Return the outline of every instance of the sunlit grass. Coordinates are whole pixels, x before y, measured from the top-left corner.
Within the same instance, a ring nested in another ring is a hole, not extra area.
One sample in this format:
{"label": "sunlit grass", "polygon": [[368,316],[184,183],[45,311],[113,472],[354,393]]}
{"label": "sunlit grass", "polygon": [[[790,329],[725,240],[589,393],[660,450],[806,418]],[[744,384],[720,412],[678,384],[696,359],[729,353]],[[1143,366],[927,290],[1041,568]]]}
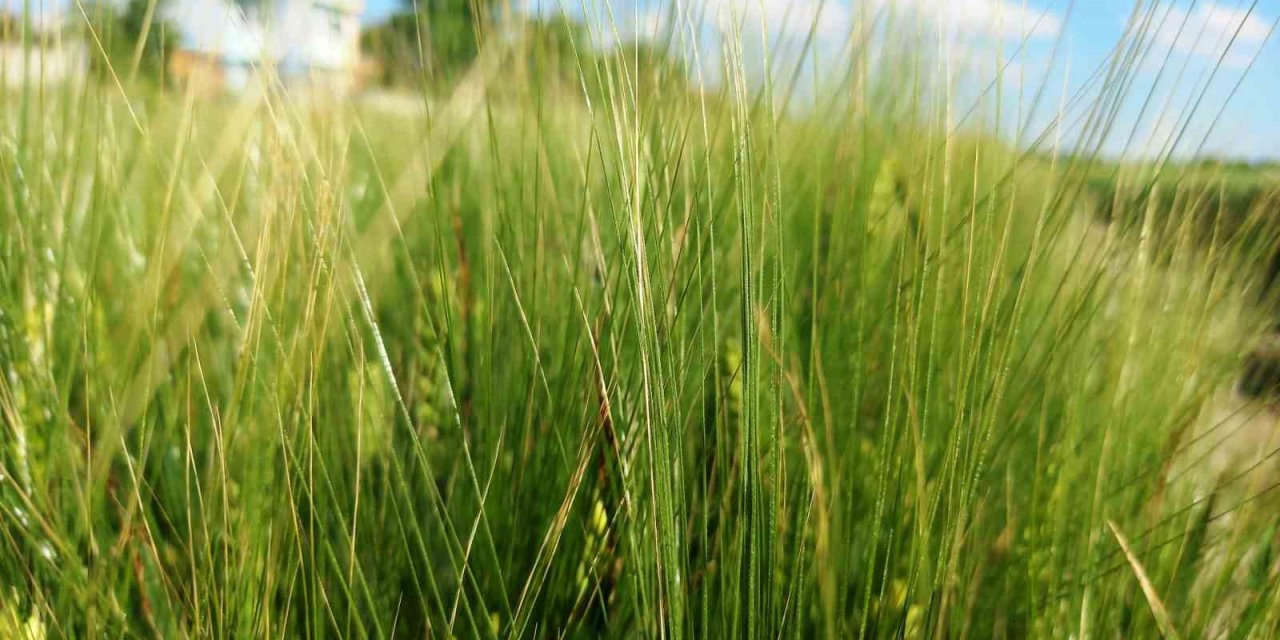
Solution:
{"label": "sunlit grass", "polygon": [[[569,81],[553,85],[532,72],[542,53],[516,38],[494,38],[456,83],[429,88],[420,108],[383,100],[303,100],[267,82],[257,94],[206,102],[178,90],[95,82],[10,96],[0,116],[0,418],[0,635],[64,636],[799,637],[1267,637],[1278,633],[1272,439],[1218,467],[1203,460],[1228,449],[1241,417],[1267,415],[1262,404],[1223,405],[1255,340],[1270,324],[1260,268],[1276,249],[1268,203],[1226,216],[1203,182],[1177,182],[1149,164],[1121,167],[1106,196],[1088,190],[1100,170],[1087,143],[1103,134],[1135,62],[1122,53],[1093,98],[1059,108],[1085,149],[1055,154],[1061,131],[1009,141],[1000,122],[957,123],[964,109],[928,54],[897,58],[854,48],[850,74],[799,107],[785,105],[798,77],[783,73],[762,87],[740,45],[725,45],[721,84],[694,91],[670,69],[643,66],[623,48],[602,56],[573,43]],[[1096,210],[1110,196],[1109,225]]]}

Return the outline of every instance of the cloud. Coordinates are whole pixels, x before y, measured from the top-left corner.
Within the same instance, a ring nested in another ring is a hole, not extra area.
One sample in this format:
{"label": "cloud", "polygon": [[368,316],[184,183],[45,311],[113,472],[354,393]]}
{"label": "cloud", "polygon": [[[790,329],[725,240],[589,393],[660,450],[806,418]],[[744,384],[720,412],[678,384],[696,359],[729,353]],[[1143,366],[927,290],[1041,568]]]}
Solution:
{"label": "cloud", "polygon": [[[700,11],[721,33],[732,33],[737,30],[758,32],[762,24],[771,34],[793,37],[809,35],[811,29],[817,38],[837,38],[847,36],[854,24],[857,0],[694,0],[690,5],[689,14],[697,21]],[[892,10],[924,20],[948,33],[965,36],[1009,38],[1042,38],[1055,36],[1061,31],[1062,19],[1055,13],[1029,7],[1019,0],[865,0],[872,11]]]}
{"label": "cloud", "polygon": [[1234,68],[1245,67],[1258,54],[1270,35],[1270,21],[1256,13],[1209,2],[1201,4],[1190,11],[1179,7],[1172,7],[1155,30],[1154,37],[1157,43],[1173,51],[1217,62],[1221,58],[1225,66]]}
{"label": "cloud", "polygon": [[[1023,3],[1010,0],[898,0],[896,4],[929,20],[946,32],[955,34],[1016,39],[1026,38],[1030,39],[1055,37],[1062,29],[1062,19],[1057,13],[1028,7]],[[895,4],[890,0],[879,0],[885,4]]]}
{"label": "cloud", "polygon": [[762,27],[772,34],[790,37],[807,36],[811,31],[819,38],[846,36],[852,24],[852,16],[848,5],[842,0],[701,0],[699,8],[693,9],[696,20],[698,11],[704,11],[708,21],[723,33],[733,33],[737,31],[759,31]]}
{"label": "cloud", "polygon": [[[820,42],[834,43],[847,38],[860,18],[871,20],[877,12],[892,11],[900,18],[917,19],[953,37],[972,37],[986,39],[1052,38],[1062,30],[1062,18],[1057,13],[1028,6],[1021,0],[615,0],[614,10],[610,12],[624,36],[646,39],[664,36],[671,29],[723,35],[767,33],[772,39],[797,40],[812,35]],[[515,0],[528,14],[543,15],[557,13],[562,5],[572,14],[592,22],[610,22],[603,10],[587,11],[585,0]]]}

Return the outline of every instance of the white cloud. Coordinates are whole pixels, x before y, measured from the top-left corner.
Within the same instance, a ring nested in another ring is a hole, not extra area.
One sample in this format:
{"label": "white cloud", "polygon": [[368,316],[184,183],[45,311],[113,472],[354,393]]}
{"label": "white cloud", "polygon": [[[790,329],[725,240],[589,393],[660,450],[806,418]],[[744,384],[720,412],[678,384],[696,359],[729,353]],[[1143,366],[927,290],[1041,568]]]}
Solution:
{"label": "white cloud", "polygon": [[1223,64],[1229,67],[1242,67],[1247,65],[1260,51],[1270,35],[1270,21],[1255,13],[1210,2],[1201,4],[1189,12],[1181,7],[1172,7],[1155,31],[1156,42],[1177,52],[1216,61],[1223,57]]}
{"label": "white cloud", "polygon": [[[920,20],[952,37],[1027,39],[1055,37],[1062,30],[1062,18],[1057,13],[1028,6],[1023,0],[683,0],[654,0],[648,1],[630,0],[644,9],[637,15],[624,10],[617,13],[631,34],[641,37],[654,37],[664,34],[671,25],[669,18],[672,11],[679,10],[680,16],[676,26],[682,30],[687,23],[696,29],[707,28],[722,35],[737,33],[758,34],[763,30],[773,37],[788,39],[804,38],[811,33],[819,40],[832,41],[847,37],[866,8],[868,20],[877,11],[893,11],[900,17]],[[528,10],[535,12],[560,2],[573,6],[582,0],[523,0]]]}
{"label": "white cloud", "polygon": [[657,39],[664,35],[668,29],[669,21],[667,16],[659,12],[650,12],[641,15],[635,27],[636,33],[639,37],[647,39]]}
{"label": "white cloud", "polygon": [[[1057,36],[1063,24],[1058,14],[1029,7],[1019,0],[867,0],[872,10],[891,9],[918,17],[949,33],[987,37],[1016,38],[1040,38]],[[821,39],[848,35],[855,17],[854,5],[860,0],[700,0],[692,3],[690,13],[696,21],[700,10],[705,9],[705,15],[720,32],[732,32],[738,27],[745,31],[758,31],[762,24],[772,33],[788,36],[806,36],[811,30]]]}
{"label": "white cloud", "polygon": [[[1055,13],[1030,7],[1021,2],[1010,0],[899,0],[896,4],[930,20],[946,32],[958,34],[1019,39],[1047,38],[1056,36],[1061,30],[1063,20]],[[880,0],[880,2],[892,4],[891,0]]]}
{"label": "white cloud", "polygon": [[702,0],[701,7],[693,10],[695,21],[699,10],[704,9],[706,18],[722,33],[732,33],[739,29],[743,31],[758,31],[762,26],[771,33],[791,37],[808,35],[812,31],[816,37],[825,38],[846,35],[850,29],[852,16],[845,0]]}

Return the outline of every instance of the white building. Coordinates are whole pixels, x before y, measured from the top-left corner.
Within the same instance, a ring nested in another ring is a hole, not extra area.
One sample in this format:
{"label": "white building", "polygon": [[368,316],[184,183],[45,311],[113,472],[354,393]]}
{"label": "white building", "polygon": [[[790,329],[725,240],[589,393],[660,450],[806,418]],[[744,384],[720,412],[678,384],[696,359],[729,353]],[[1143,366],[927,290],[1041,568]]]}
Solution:
{"label": "white building", "polygon": [[88,66],[87,50],[83,43],[76,41],[57,41],[49,43],[28,47],[13,43],[0,43],[0,84],[7,89],[20,89],[38,84],[55,85],[82,78]]}
{"label": "white building", "polygon": [[261,0],[252,4],[227,0],[172,0],[165,5],[163,19],[179,32],[179,43],[169,70],[181,79],[206,82],[235,91],[251,88],[257,74],[266,73],[268,78],[278,78],[289,86],[316,88],[337,92],[349,91],[354,84],[359,60],[360,17],[364,0]]}

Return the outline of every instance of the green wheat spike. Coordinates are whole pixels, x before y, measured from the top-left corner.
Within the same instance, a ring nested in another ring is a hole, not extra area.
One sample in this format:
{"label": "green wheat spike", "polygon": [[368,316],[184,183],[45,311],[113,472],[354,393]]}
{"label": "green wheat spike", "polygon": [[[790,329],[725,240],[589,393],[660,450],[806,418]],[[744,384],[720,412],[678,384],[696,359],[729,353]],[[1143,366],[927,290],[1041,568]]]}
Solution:
{"label": "green wheat spike", "polygon": [[737,342],[728,342],[721,348],[720,363],[720,373],[724,398],[724,407],[726,411],[726,424],[735,424],[743,412],[744,386],[742,366],[742,352]]}
{"label": "green wheat spike", "polygon": [[891,157],[887,156],[881,160],[872,189],[870,201],[870,209],[873,216],[880,216],[893,214],[900,210],[904,199],[903,186],[899,177],[896,163]]}
{"label": "green wheat spike", "polygon": [[441,334],[445,325],[446,284],[436,270],[430,268],[424,287],[422,308],[413,317],[414,341],[412,356],[410,390],[412,390],[411,413],[416,431],[421,435],[432,440],[438,439],[448,415],[448,400],[445,364],[442,360],[445,340]]}

